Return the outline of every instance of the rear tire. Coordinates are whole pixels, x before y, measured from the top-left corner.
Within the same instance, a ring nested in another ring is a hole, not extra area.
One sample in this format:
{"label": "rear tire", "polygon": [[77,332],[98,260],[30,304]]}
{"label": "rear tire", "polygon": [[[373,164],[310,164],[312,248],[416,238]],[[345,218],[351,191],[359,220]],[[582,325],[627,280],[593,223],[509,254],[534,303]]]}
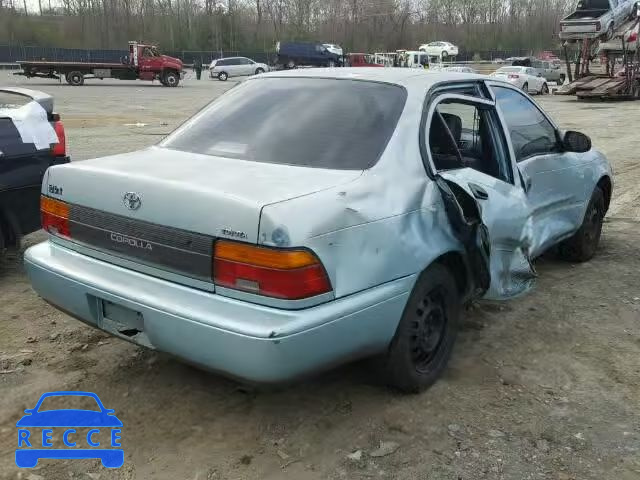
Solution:
{"label": "rear tire", "polygon": [[286,68],[289,69],[294,69],[296,66],[295,62],[293,60],[289,60],[286,65]]}
{"label": "rear tire", "polygon": [[177,87],[179,84],[180,78],[179,76],[176,72],[170,71],[166,73],[165,74],[163,78],[163,85],[169,87]]}
{"label": "rear tire", "polygon": [[81,72],[77,71],[72,71],[67,73],[65,77],[68,84],[72,86],[82,86],[84,83],[84,76]]}
{"label": "rear tire", "polygon": [[443,61],[444,60],[448,58],[448,52],[444,51],[441,53],[441,57]]}
{"label": "rear tire", "polygon": [[600,187],[596,187],[594,190],[586,210],[582,225],[576,233],[568,239],[560,243],[558,248],[559,256],[566,260],[574,262],[585,262],[591,259],[595,254],[600,240],[605,210],[604,194]]}
{"label": "rear tire", "polygon": [[405,306],[404,311],[386,357],[385,373],[388,385],[404,392],[415,393],[425,390],[437,380],[445,369],[451,354],[457,334],[461,307],[457,286],[455,280],[447,268],[439,264],[434,264],[421,273]]}
{"label": "rear tire", "polygon": [[256,69],[255,73],[256,75],[264,73],[266,71],[262,68],[260,67]]}
{"label": "rear tire", "polygon": [[225,72],[220,72],[218,75],[219,82],[220,81],[227,81],[228,78],[228,74]]}
{"label": "rear tire", "polygon": [[541,88],[540,94],[543,95],[545,95],[549,93],[549,91],[547,83],[544,83]]}

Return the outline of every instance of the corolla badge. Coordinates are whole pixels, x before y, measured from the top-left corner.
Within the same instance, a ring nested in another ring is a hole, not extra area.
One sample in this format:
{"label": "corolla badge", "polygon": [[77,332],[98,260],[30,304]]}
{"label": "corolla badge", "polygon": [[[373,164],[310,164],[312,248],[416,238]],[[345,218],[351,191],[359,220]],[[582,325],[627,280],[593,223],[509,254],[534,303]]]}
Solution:
{"label": "corolla badge", "polygon": [[126,192],[123,197],[123,202],[126,207],[131,210],[137,210],[141,205],[141,198],[137,193],[133,192]]}

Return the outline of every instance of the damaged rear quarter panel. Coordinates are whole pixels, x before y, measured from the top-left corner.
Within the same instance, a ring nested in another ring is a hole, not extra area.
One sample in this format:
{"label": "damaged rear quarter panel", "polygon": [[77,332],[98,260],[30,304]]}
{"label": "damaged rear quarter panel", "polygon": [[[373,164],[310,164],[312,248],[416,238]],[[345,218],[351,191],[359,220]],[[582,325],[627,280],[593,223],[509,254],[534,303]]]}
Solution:
{"label": "damaged rear quarter panel", "polygon": [[395,279],[419,273],[444,253],[452,251],[463,252],[462,247],[451,231],[437,186],[427,177],[419,150],[418,133],[425,92],[412,89],[397,127],[384,153],[376,165],[350,183],[313,194],[266,206],[262,210],[259,232],[259,243],[274,246],[303,246],[312,249],[324,264],[334,289],[336,298],[358,292]]}

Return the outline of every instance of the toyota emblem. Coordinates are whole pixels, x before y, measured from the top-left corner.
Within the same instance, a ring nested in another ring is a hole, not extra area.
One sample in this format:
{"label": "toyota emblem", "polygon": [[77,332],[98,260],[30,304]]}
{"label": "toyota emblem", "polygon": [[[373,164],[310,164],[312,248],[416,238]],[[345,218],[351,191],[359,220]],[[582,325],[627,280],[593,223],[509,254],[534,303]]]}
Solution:
{"label": "toyota emblem", "polygon": [[124,205],[130,210],[137,210],[141,205],[141,199],[139,195],[134,192],[128,192],[124,194],[123,201]]}

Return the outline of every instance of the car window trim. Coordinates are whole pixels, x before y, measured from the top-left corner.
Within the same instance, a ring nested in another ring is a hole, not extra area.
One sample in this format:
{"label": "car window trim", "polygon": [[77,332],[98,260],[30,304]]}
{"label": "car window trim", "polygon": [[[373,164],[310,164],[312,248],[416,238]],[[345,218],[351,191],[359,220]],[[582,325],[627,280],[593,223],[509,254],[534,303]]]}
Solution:
{"label": "car window trim", "polygon": [[501,108],[497,101],[494,93],[491,87],[495,86],[512,90],[525,98],[532,105],[536,108],[551,125],[554,129],[556,136],[556,140],[559,150],[558,152],[550,152],[533,154],[518,160],[513,147],[510,135],[507,135],[507,140],[512,157],[512,162],[517,166],[517,164],[532,158],[556,154],[564,152],[561,141],[561,133],[559,128],[551,118],[547,115],[545,111],[541,109],[537,103],[533,101],[519,89],[509,84],[491,80],[485,81],[485,82],[492,97],[496,105],[496,110],[497,110],[505,132],[509,131],[508,126],[506,122]]}
{"label": "car window trim", "polygon": [[[459,102],[476,106],[480,105],[484,108],[495,108],[495,101],[485,98],[446,92],[444,92],[440,89],[433,92],[428,93],[427,97],[421,118],[419,129],[419,147],[425,170],[430,179],[434,179],[437,174],[437,170],[431,154],[426,135],[426,126],[431,124],[435,110],[438,104],[447,99],[461,101]],[[468,82],[458,85],[461,89],[465,86],[469,86]]]}

